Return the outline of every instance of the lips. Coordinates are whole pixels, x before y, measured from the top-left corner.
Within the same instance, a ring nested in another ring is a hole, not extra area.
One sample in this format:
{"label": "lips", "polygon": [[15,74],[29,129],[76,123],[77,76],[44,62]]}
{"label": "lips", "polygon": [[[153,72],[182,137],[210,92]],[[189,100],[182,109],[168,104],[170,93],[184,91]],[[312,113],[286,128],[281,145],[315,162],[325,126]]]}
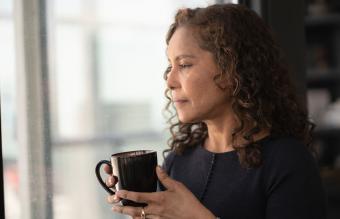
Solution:
{"label": "lips", "polygon": [[187,99],[183,98],[173,98],[172,102],[173,101],[175,103],[183,103],[189,101]]}
{"label": "lips", "polygon": [[174,103],[183,103],[188,101],[184,99],[179,99],[177,100],[173,100]]}
{"label": "lips", "polygon": [[182,107],[182,106],[186,105],[187,102],[188,104],[188,100],[184,99],[174,99],[173,102],[176,108]]}
{"label": "lips", "polygon": [[183,105],[185,103],[189,102],[189,100],[187,98],[180,95],[175,95],[177,94],[172,93],[172,100],[173,104],[178,105],[176,106]]}

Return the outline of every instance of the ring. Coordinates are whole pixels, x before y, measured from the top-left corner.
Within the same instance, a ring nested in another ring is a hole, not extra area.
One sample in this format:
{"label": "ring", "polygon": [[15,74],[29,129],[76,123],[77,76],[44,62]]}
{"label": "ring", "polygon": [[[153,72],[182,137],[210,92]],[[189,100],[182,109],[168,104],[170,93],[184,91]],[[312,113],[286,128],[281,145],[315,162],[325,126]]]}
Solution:
{"label": "ring", "polygon": [[141,219],[146,219],[146,214],[145,213],[144,208],[143,206],[141,213]]}

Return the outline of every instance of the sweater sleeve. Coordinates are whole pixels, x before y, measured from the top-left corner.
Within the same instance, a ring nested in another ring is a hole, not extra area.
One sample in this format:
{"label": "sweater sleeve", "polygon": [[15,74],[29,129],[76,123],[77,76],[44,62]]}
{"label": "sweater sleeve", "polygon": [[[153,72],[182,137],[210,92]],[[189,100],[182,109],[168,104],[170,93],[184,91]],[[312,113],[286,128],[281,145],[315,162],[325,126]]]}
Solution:
{"label": "sweater sleeve", "polygon": [[[175,155],[175,153],[171,151],[165,158],[163,163],[162,165],[162,169],[165,170],[166,173],[171,176],[171,168],[174,161]],[[158,189],[159,191],[163,191],[167,189],[158,181]]]}
{"label": "sweater sleeve", "polygon": [[318,168],[314,158],[309,152],[304,145],[294,140],[289,140],[275,143],[265,155],[264,160],[265,163],[264,176],[265,193],[267,198],[266,219],[322,219],[326,218],[326,205],[324,192]]}
{"label": "sweater sleeve", "polygon": [[162,166],[163,170],[165,170],[168,175],[170,175],[171,168],[174,161],[175,154],[172,150],[171,152],[169,152],[165,158]]}

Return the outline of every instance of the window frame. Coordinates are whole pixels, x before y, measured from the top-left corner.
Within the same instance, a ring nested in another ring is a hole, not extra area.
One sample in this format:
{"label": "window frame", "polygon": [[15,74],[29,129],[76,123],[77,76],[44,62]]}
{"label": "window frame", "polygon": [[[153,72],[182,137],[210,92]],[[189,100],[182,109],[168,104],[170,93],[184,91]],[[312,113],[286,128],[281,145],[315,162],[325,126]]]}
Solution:
{"label": "window frame", "polygon": [[5,213],[4,200],[5,202],[4,195],[4,188],[3,165],[2,147],[2,130],[1,109],[1,102],[0,105],[0,162],[1,160],[0,165],[0,197],[2,201],[0,205],[0,218],[5,218]]}

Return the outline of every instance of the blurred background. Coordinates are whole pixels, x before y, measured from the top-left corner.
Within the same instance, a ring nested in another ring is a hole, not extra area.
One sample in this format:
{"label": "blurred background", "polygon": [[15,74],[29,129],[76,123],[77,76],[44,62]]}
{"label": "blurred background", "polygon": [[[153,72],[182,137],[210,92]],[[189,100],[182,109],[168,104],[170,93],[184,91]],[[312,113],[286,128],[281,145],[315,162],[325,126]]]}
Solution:
{"label": "blurred background", "polygon": [[[315,132],[316,142],[320,155],[319,163],[321,173],[328,196],[329,218],[340,218],[340,27],[340,0],[320,0],[292,1],[274,1],[270,4],[264,0],[233,1],[203,0],[48,0],[0,0],[0,51],[2,152],[6,219],[28,219],[53,218],[58,219],[127,218],[112,213],[106,201],[107,193],[98,185],[93,169],[100,159],[108,159],[111,153],[139,149],[150,149],[158,151],[158,163],[163,163],[162,151],[167,148],[166,141],[169,135],[166,131],[166,122],[162,113],[165,102],[163,73],[167,65],[165,50],[165,34],[177,9],[183,7],[198,7],[216,3],[230,2],[247,4],[262,15],[277,30],[288,53],[301,55],[291,62],[298,63],[296,80],[312,119],[317,125]],[[279,26],[294,26],[286,17],[301,18],[301,25],[297,21],[296,31],[280,34]],[[274,17],[278,7],[283,14],[277,23]],[[300,36],[299,41],[289,38],[295,34]],[[280,3],[285,2],[286,8],[281,7]],[[298,47],[293,46],[298,41]]]}
{"label": "blurred background", "polygon": [[340,1],[332,0],[310,0],[306,2],[305,32],[306,38],[306,53],[305,51],[307,96],[309,113],[317,126],[315,131],[316,143],[319,149],[320,157],[319,161],[321,174],[328,196],[328,204],[329,218],[340,218]]}

